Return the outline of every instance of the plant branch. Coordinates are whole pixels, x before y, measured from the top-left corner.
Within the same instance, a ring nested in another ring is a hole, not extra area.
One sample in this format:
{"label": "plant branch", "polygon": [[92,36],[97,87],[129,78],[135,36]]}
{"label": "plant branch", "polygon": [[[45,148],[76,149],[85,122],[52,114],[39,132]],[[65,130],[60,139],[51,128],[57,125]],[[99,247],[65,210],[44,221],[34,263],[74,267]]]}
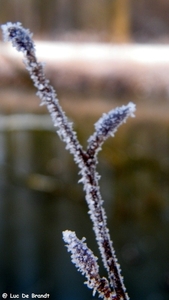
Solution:
{"label": "plant branch", "polygon": [[78,240],[75,234],[69,231],[64,232],[63,237],[68,246],[68,250],[72,252],[72,260],[78,268],[87,278],[88,287],[93,288],[94,292],[97,290],[101,297],[105,299],[124,300],[129,299],[124,285],[120,270],[107,226],[106,215],[103,206],[103,201],[100,192],[99,181],[100,177],[96,170],[97,160],[97,155],[103,143],[109,136],[113,136],[119,126],[130,116],[134,117],[135,105],[132,103],[112,110],[100,118],[95,125],[95,131],[88,141],[88,146],[86,152],[82,147],[78,140],[76,133],[73,129],[72,123],[70,122],[62,109],[56,96],[56,92],[45,77],[43,64],[37,61],[34,44],[32,40],[32,35],[28,30],[23,28],[21,23],[8,23],[1,26],[3,32],[4,40],[11,41],[13,46],[19,51],[23,52],[24,56],[24,62],[32,80],[38,91],[37,94],[41,100],[41,105],[46,105],[51,116],[54,124],[57,128],[57,132],[60,137],[66,144],[66,148],[74,157],[74,159],[80,170],[81,179],[78,181],[83,183],[90,216],[93,223],[93,227],[103,262],[108,274],[110,285],[107,279],[101,278],[98,272],[98,266],[95,258],[91,250],[87,248],[87,245],[82,241]]}

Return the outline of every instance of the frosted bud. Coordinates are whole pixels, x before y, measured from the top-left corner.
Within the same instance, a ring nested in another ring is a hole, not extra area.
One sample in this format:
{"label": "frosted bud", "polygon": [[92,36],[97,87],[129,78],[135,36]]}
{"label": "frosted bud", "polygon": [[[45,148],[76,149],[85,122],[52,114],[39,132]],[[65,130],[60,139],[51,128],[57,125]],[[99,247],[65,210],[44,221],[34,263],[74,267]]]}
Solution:
{"label": "frosted bud", "polygon": [[91,279],[98,276],[98,270],[99,268],[97,262],[97,257],[95,257],[92,251],[87,247],[86,243],[84,243],[85,239],[86,238],[82,238],[82,240],[79,240],[76,236],[75,232],[74,232],[67,230],[63,232],[63,238],[65,242],[67,245],[68,251],[72,253],[71,254],[72,262],[75,264],[79,271],[87,277],[87,279]]}
{"label": "frosted bud", "polygon": [[5,41],[11,41],[13,46],[16,47],[17,50],[22,52],[25,53],[29,52],[33,54],[35,51],[34,44],[32,40],[32,35],[28,29],[24,29],[22,26],[22,24],[18,22],[16,23],[7,22],[9,23],[1,25],[1,28],[3,32],[3,36]]}
{"label": "frosted bud", "polygon": [[135,107],[135,103],[134,105],[131,101],[128,105],[124,105],[113,110],[112,110],[106,114],[102,114],[104,115],[95,123],[95,127],[98,138],[99,137],[103,139],[105,139],[110,136],[113,136],[117,129],[122,123],[126,121],[127,117],[132,116],[130,117],[134,117]]}

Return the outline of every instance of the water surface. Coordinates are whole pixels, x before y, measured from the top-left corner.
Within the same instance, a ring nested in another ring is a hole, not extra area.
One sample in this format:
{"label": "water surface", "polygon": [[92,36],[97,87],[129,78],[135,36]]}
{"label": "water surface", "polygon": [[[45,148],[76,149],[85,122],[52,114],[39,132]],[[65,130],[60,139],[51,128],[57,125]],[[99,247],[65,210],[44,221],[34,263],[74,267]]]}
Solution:
{"label": "water surface", "polygon": [[[19,125],[9,125],[11,121],[8,115],[4,117],[8,125],[1,126],[0,137],[0,242],[1,249],[0,256],[0,293],[45,293],[49,293],[52,300],[83,300],[96,299],[83,283],[84,279],[71,263],[62,239],[62,231],[66,229],[75,230],[79,238],[86,236],[88,244],[97,256],[99,255],[87,209],[82,188],[78,181],[77,169],[70,154],[65,150],[65,146],[56,135],[48,116],[43,116],[30,115],[30,122],[25,123],[21,117]],[[108,224],[125,281],[128,292],[132,300],[169,300],[169,154],[169,125],[167,122],[139,121],[133,126],[130,122],[120,128],[114,139],[109,139],[103,147],[103,151],[99,155],[99,162],[98,169],[101,175],[101,189],[108,217]],[[85,145],[86,136],[92,133],[91,125],[94,120],[87,121],[83,127],[80,120],[75,121],[80,141]],[[99,258],[101,275],[106,274]],[[45,119],[46,125],[41,127]]]}

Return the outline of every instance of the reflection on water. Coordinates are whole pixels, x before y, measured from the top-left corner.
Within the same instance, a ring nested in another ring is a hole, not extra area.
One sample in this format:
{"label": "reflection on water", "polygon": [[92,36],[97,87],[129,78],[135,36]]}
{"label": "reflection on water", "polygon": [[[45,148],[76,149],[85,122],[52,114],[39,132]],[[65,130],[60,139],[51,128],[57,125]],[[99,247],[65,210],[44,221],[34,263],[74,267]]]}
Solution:
{"label": "reflection on water", "polygon": [[[57,137],[53,130],[48,127],[42,130],[36,125],[34,129],[25,127],[12,129],[5,127],[0,133],[0,248],[0,293],[50,293],[50,299],[59,300],[83,300],[96,299],[83,284],[83,278],[71,263],[70,258],[63,244],[61,232],[66,229],[75,230],[80,238],[86,235],[88,244],[98,256],[98,251],[94,239],[81,186],[77,184],[78,176],[72,157],[65,151],[64,146]],[[99,156],[99,171],[102,175],[101,188],[108,217],[108,222],[115,247],[122,268],[125,281],[131,300],[169,300],[169,174],[169,124],[140,123],[133,127],[127,124],[120,129],[114,140],[108,140]],[[79,125],[79,135],[82,141],[89,128]],[[101,272],[105,274],[102,268]]]}

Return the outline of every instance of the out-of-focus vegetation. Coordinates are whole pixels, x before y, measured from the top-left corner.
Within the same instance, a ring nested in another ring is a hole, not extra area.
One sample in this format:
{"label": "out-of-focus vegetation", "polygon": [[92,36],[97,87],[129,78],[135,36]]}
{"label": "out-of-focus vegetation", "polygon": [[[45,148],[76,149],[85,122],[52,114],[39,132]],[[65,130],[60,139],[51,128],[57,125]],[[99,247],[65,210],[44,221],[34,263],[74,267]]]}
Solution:
{"label": "out-of-focus vegetation", "polygon": [[26,1],[20,0],[1,0],[0,19],[3,24],[6,20],[23,22],[26,27],[33,29],[33,31],[41,37],[54,39],[58,39],[60,35],[66,39],[81,39],[89,40],[93,39],[117,42],[126,42],[131,41],[144,42],[151,41],[164,42],[168,41],[169,31],[169,20],[168,16],[169,10],[169,0],[116,0],[108,1],[88,0],[84,1],[78,0],[30,0]]}
{"label": "out-of-focus vegetation", "polygon": [[[124,55],[127,51],[123,44],[118,48],[119,60],[114,54],[112,44],[112,57],[110,61],[105,57],[101,60],[97,52],[97,59],[67,61],[51,60],[51,47],[46,52],[47,63],[45,69],[47,76],[56,89],[63,108],[71,119],[75,121],[75,128],[83,145],[93,130],[93,124],[104,112],[132,100],[137,104],[136,118],[121,128],[115,138],[108,140],[99,156],[99,172],[102,176],[101,181],[101,189],[105,203],[110,229],[130,297],[134,300],[168,300],[169,282],[169,201],[169,120],[168,116],[169,108],[169,89],[169,65],[165,60],[160,63],[145,60],[124,60]],[[51,299],[60,300],[70,299],[77,300],[95,299],[82,283],[83,279],[69,263],[69,258],[61,241],[61,231],[67,228],[79,231],[79,236],[87,236],[87,240],[92,244],[94,240],[81,187],[77,183],[77,171],[74,167],[73,161],[53,132],[39,130],[38,117],[28,116],[31,126],[28,123],[25,113],[46,113],[46,107],[38,107],[39,101],[35,95],[35,91],[20,58],[14,58],[6,44],[0,44],[0,110],[1,114],[0,151],[0,188],[1,202],[0,217],[1,227],[0,244],[2,250],[0,256],[1,271],[0,275],[0,293],[13,291],[31,293],[31,292],[50,293]],[[11,0],[0,0],[0,23],[21,21],[26,28],[34,32],[35,38],[54,41],[132,43],[169,43],[169,0]],[[143,47],[139,53],[142,59],[146,51]],[[152,54],[159,50],[157,46],[150,49]],[[42,115],[43,124],[42,129],[47,118]],[[91,246],[97,255],[97,246]],[[30,131],[36,118],[34,131]],[[69,289],[64,288],[69,282]],[[10,118],[10,114],[14,114],[14,118]]]}
{"label": "out-of-focus vegetation", "polygon": [[[121,48],[112,48],[104,52],[104,59],[101,60],[98,48],[94,50],[97,54],[97,60],[93,57],[83,56],[84,60],[78,58],[56,61],[47,61],[47,58],[51,58],[51,53],[52,49],[51,44],[46,50],[46,56],[41,60],[47,62],[45,70],[47,75],[57,90],[60,99],[63,94],[69,97],[76,95],[80,99],[82,94],[87,98],[92,97],[111,99],[114,98],[118,99],[131,98],[139,102],[145,99],[161,99],[168,99],[169,65],[167,60],[151,62],[151,57],[164,58],[165,51],[168,51],[168,47],[163,45],[162,52],[158,47],[149,49],[140,48],[139,53],[133,47],[133,43],[167,43],[169,40],[169,0],[114,0],[108,1],[88,0],[84,1],[78,0],[29,0],[25,1],[21,0],[0,0],[0,23],[13,22],[19,21],[23,23],[24,27],[29,28],[34,34],[36,39],[49,40],[53,42],[62,41],[69,42],[107,42],[111,45],[122,43]],[[14,95],[13,89],[28,89],[32,86],[20,60],[14,60],[9,52],[2,49],[7,44],[3,44],[0,48],[0,61],[1,67],[0,71],[1,105],[8,102],[1,100],[7,97],[1,93],[7,89],[8,93],[12,88],[12,95]],[[124,43],[129,43],[133,49],[124,48]],[[107,59],[110,52],[112,56],[110,61]],[[55,50],[55,56],[58,57],[58,50]],[[37,43],[38,52],[40,47]],[[78,52],[83,53],[84,49]],[[45,45],[41,45],[42,50]],[[101,47],[100,43],[96,44]]]}

